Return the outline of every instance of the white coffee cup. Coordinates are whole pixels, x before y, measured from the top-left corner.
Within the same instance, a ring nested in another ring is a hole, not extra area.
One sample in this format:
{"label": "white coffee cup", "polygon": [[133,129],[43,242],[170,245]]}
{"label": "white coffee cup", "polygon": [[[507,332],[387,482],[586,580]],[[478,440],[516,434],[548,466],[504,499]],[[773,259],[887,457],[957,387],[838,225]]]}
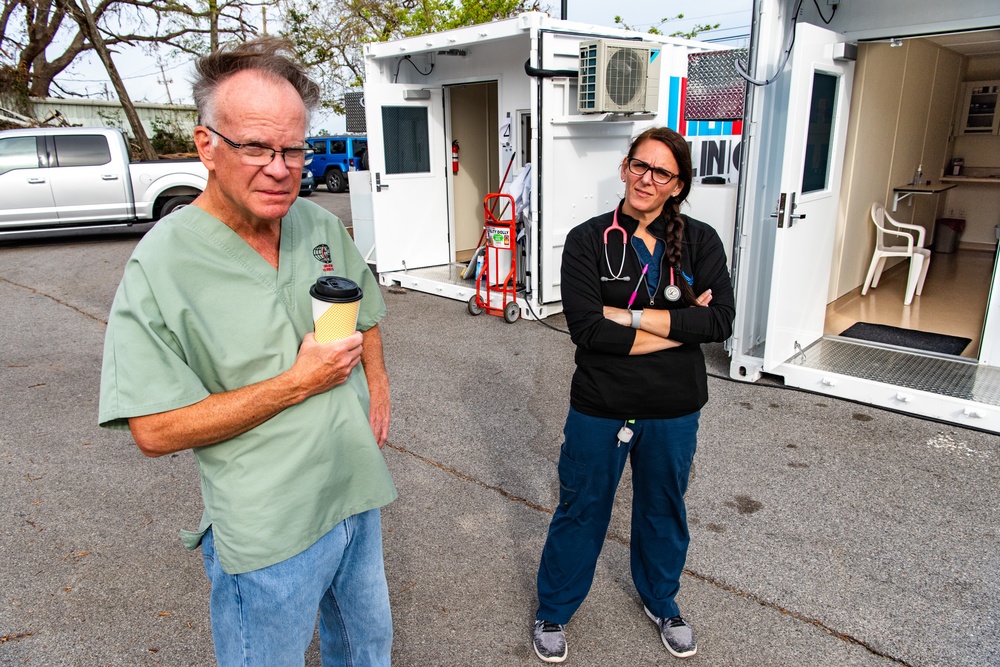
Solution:
{"label": "white coffee cup", "polygon": [[358,314],[363,294],[361,288],[353,281],[347,278],[338,276],[321,276],[310,288],[316,342],[327,343],[347,337],[356,331]]}

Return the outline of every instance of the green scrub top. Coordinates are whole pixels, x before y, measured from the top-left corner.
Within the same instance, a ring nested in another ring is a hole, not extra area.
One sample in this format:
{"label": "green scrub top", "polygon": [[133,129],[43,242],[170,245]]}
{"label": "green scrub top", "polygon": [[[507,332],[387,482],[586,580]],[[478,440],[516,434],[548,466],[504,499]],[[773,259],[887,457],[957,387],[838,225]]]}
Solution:
{"label": "green scrub top", "polygon": [[[320,275],[340,275],[356,281],[363,290],[357,328],[364,332],[384,317],[385,307],[377,283],[340,220],[317,205],[297,199],[282,222],[277,271],[228,226],[196,206],[188,206],[161,221],[143,238],[128,261],[109,316],[102,369],[99,424],[107,428],[128,429],[127,418],[187,407],[213,394],[237,389],[275,377],[293,366],[302,338],[313,329],[309,288]],[[266,422],[233,439],[194,450],[200,473],[204,511],[198,533],[183,531],[185,545],[193,550],[211,525],[221,565],[226,573],[239,574],[275,564],[304,551],[347,516],[387,505],[397,494],[369,424],[369,391],[360,363],[345,383],[288,408]]]}

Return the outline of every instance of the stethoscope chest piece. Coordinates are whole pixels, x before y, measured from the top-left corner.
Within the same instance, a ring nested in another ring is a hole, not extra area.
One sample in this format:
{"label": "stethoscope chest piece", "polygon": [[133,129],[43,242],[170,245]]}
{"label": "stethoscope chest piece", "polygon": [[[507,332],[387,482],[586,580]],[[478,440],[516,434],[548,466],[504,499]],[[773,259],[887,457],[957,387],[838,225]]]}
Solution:
{"label": "stethoscope chest piece", "polygon": [[672,302],[678,301],[681,297],[682,293],[680,288],[675,283],[674,269],[671,265],[670,270],[670,283],[664,290],[664,295],[666,299]]}

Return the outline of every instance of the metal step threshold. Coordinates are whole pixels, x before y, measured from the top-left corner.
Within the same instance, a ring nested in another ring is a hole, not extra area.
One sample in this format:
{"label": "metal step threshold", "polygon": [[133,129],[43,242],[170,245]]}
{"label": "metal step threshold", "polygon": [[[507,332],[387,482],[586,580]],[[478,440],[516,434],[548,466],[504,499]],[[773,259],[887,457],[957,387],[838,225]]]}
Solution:
{"label": "metal step threshold", "polygon": [[878,344],[846,338],[828,336],[820,339],[792,358],[769,371],[783,378],[785,385],[929,419],[1000,434],[1000,368],[983,365],[974,360]]}
{"label": "metal step threshold", "polygon": [[[477,292],[475,279],[464,279],[460,276],[467,266],[461,262],[441,265],[403,270],[380,272],[378,276],[381,284],[387,286],[397,286],[416,291],[432,294],[467,303]],[[521,306],[521,317],[525,319],[541,319],[562,312],[562,302],[539,304],[536,296],[527,297],[520,291],[516,299]],[[502,295],[495,288],[491,293],[491,305],[495,308],[503,308]],[[484,298],[485,291],[479,297]]]}
{"label": "metal step threshold", "polygon": [[380,282],[384,285],[398,285],[404,288],[441,296],[451,299],[467,302],[476,292],[475,280],[467,280],[460,277],[466,265],[454,263],[408,270],[383,272],[379,276]]}
{"label": "metal step threshold", "polygon": [[1000,368],[977,364],[975,360],[869,343],[833,336],[819,339],[785,364],[846,375],[883,384],[892,385],[993,406],[1000,406]]}

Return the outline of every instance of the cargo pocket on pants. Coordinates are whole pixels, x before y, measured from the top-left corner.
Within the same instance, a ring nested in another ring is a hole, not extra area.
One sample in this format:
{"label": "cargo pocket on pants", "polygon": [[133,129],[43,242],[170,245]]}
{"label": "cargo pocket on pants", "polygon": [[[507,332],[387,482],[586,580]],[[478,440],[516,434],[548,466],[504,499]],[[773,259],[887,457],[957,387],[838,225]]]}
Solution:
{"label": "cargo pocket on pants", "polygon": [[579,513],[579,505],[576,501],[585,489],[587,478],[587,470],[586,466],[573,460],[567,456],[564,447],[561,452],[558,467],[558,473],[560,486],[559,497],[560,509],[571,517]]}

